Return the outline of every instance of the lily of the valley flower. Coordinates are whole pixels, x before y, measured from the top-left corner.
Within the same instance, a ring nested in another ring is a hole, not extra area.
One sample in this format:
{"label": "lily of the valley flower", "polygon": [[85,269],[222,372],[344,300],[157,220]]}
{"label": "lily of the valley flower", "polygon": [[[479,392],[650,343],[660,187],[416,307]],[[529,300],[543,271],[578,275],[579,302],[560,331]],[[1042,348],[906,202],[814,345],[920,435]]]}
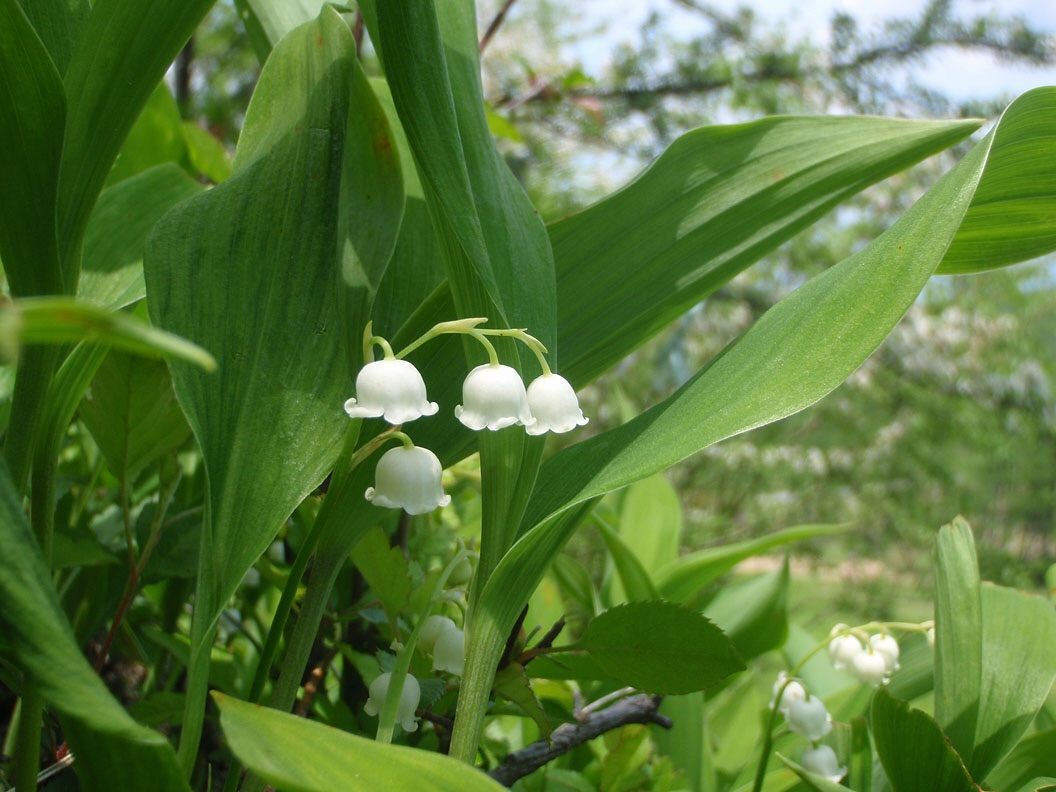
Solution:
{"label": "lily of the valley flower", "polygon": [[584,416],[579,404],[576,394],[570,383],[562,376],[552,373],[545,373],[532,381],[527,390],[528,404],[535,423],[526,426],[526,432],[530,435],[541,435],[548,431],[558,434],[568,432],[575,428],[587,424],[589,419]]}
{"label": "lily of the valley flower", "polygon": [[524,384],[516,370],[506,365],[488,363],[477,367],[470,371],[463,384],[463,404],[455,407],[455,415],[464,425],[476,432],[487,428],[494,431],[518,424],[529,427],[536,422],[530,410]]}
{"label": "lily of the valley flower", "polygon": [[828,647],[828,652],[833,666],[836,670],[840,670],[851,667],[855,657],[863,651],[863,645],[856,636],[847,634],[837,635],[840,631],[847,629],[847,625],[839,624],[833,628],[832,633],[835,637],[830,640]]}
{"label": "lily of the valley flower", "polygon": [[887,682],[890,674],[887,658],[882,653],[875,651],[871,645],[853,658],[852,667],[854,673],[862,683],[875,687]]}
{"label": "lily of the valley flower", "polygon": [[819,745],[807,749],[802,756],[802,766],[810,772],[823,777],[837,784],[846,774],[847,770],[845,766],[841,766],[833,749],[827,745]]}
{"label": "lily of the valley flower", "polygon": [[899,668],[899,663],[900,649],[897,640],[889,634],[875,634],[870,637],[870,645],[873,651],[884,657],[886,664],[887,673],[890,674]]}
{"label": "lily of the valley flower", "polygon": [[[772,709],[776,707],[781,713],[787,717],[789,709],[794,702],[806,699],[807,695],[804,687],[798,680],[794,679],[785,684],[789,678],[787,672],[781,671],[773,687],[770,705]],[[777,699],[779,693],[781,697],[779,703]]]}
{"label": "lily of the valley flower", "polygon": [[427,653],[432,652],[441,634],[448,629],[457,629],[457,627],[451,619],[443,615],[435,614],[426,618],[419,633],[418,646]]}
{"label": "lily of the valley flower", "polygon": [[792,702],[788,709],[786,716],[789,729],[813,742],[819,740],[831,731],[832,727],[831,717],[822,701],[813,694],[804,699]]}
{"label": "lily of the valley flower", "polygon": [[465,652],[463,631],[452,624],[441,632],[435,643],[433,651],[433,669],[437,671],[443,671],[459,676],[463,675]]}
{"label": "lily of the valley flower", "polygon": [[370,362],[360,370],[356,382],[357,398],[349,398],[344,405],[345,412],[352,418],[368,418],[383,417],[389,423],[395,425],[405,423],[421,417],[435,414],[438,410],[437,403],[428,401],[424,380],[414,365],[406,361],[392,358]]}
{"label": "lily of the valley flower", "polygon": [[[406,732],[414,732],[417,728],[417,719],[415,715],[421,696],[420,685],[413,675],[407,673],[400,695],[396,716],[396,720]],[[372,716],[380,714],[387,695],[391,679],[391,673],[387,672],[378,676],[369,686],[369,697],[364,707],[365,713]]]}
{"label": "lily of the valley flower", "polygon": [[403,446],[388,450],[378,462],[375,477],[375,486],[366,489],[365,498],[377,506],[404,510],[411,515],[424,514],[450,504],[450,496],[444,493],[441,482],[442,466],[437,456],[427,449],[415,446]]}

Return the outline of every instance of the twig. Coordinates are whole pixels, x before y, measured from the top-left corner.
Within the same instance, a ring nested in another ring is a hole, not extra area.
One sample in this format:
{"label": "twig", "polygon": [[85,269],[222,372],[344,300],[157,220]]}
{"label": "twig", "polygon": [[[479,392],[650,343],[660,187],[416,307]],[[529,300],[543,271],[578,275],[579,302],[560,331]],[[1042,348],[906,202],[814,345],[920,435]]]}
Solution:
{"label": "twig", "polygon": [[487,28],[480,41],[479,46],[479,52],[483,52],[495,34],[503,23],[507,14],[515,0],[505,0],[504,4],[497,13]]}
{"label": "twig", "polygon": [[293,713],[301,717],[306,717],[320,688],[324,683],[327,671],[337,654],[336,649],[328,649],[319,663],[311,669],[308,679],[303,686],[303,694]]}
{"label": "twig", "polygon": [[497,668],[503,669],[508,664],[522,627],[528,612],[528,606],[526,605],[519,614],[518,618],[510,632],[502,655]]}
{"label": "twig", "polygon": [[622,700],[608,708],[592,714],[581,723],[577,724],[566,723],[555,729],[549,742],[539,741],[508,755],[501,765],[489,772],[489,776],[508,787],[516,781],[576,747],[607,732],[628,724],[656,724],[668,730],[673,725],[670,719],[657,713],[662,697],[645,694],[639,694]]}

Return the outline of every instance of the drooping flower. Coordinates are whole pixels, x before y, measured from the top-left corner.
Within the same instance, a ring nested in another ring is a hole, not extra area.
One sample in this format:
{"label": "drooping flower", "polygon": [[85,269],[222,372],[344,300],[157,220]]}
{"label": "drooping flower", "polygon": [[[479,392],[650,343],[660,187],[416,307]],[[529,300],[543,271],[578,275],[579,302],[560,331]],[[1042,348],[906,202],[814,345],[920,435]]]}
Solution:
{"label": "drooping flower", "polygon": [[[789,677],[785,671],[781,671],[773,687],[770,705],[771,709],[776,708],[787,717],[789,709],[794,702],[804,700],[807,696],[805,688],[798,680],[794,679],[785,684]],[[776,701],[779,693],[781,697],[780,702]],[[783,694],[781,691],[784,685]]]}
{"label": "drooping flower", "polygon": [[882,654],[876,651],[870,646],[856,656],[852,662],[852,668],[854,673],[861,682],[875,687],[887,682],[890,673],[887,658]]}
{"label": "drooping flower", "polygon": [[455,407],[455,415],[464,425],[477,432],[486,428],[494,431],[518,424],[528,427],[536,422],[530,410],[525,387],[518,372],[511,367],[499,364],[483,364],[470,371],[463,384],[463,404]]}
{"label": "drooping flower", "polygon": [[845,766],[841,766],[835,752],[830,746],[822,744],[809,748],[804,752],[801,763],[803,768],[830,781],[837,783],[846,775],[847,770]]}
{"label": "drooping flower", "polygon": [[[417,719],[415,715],[421,696],[420,685],[413,675],[407,673],[400,695],[396,716],[396,720],[406,732],[413,732],[417,730]],[[382,710],[388,691],[391,679],[391,672],[385,672],[377,677],[369,686],[369,697],[364,706],[364,711],[371,716],[378,715]]]}
{"label": "drooping flower", "polygon": [[558,434],[570,431],[578,426],[586,425],[589,419],[584,416],[579,404],[576,394],[570,383],[562,376],[552,373],[546,373],[533,380],[527,389],[528,406],[536,422],[526,428],[526,432],[531,435],[540,435],[549,431]]}
{"label": "drooping flower", "polygon": [[367,489],[364,497],[378,507],[401,509],[412,515],[423,514],[448,505],[451,497],[444,493],[441,481],[442,467],[438,458],[428,449],[415,446],[403,446],[390,449],[379,459],[375,476],[375,486]]}
{"label": "drooping flower", "polygon": [[444,671],[459,676],[463,675],[465,652],[463,631],[452,625],[442,631],[436,641],[433,651],[433,669],[437,671]]}
{"label": "drooping flower", "polygon": [[426,618],[419,635],[418,644],[426,653],[432,652],[438,639],[443,632],[449,629],[457,629],[456,624],[449,618],[440,614],[435,614]]}
{"label": "drooping flower", "polygon": [[892,673],[899,668],[900,647],[896,639],[889,634],[875,634],[870,637],[870,645],[873,651],[884,657],[888,674]]}
{"label": "drooping flower", "polygon": [[828,651],[833,666],[837,671],[850,667],[855,657],[864,650],[858,638],[851,634],[837,635],[841,631],[847,629],[847,625],[839,624],[833,628],[830,634],[834,636],[829,642]]}
{"label": "drooping flower", "polygon": [[468,557],[463,557],[459,563],[455,565],[448,579],[448,583],[452,586],[460,586],[466,584],[472,579],[473,571],[473,567],[472,563]]}
{"label": "drooping flower", "polygon": [[345,412],[352,418],[366,418],[383,417],[389,423],[394,425],[408,422],[423,416],[434,415],[438,410],[437,403],[428,401],[424,380],[414,365],[404,360],[394,359],[384,359],[369,363],[362,368],[357,376],[356,385],[357,398],[349,398],[344,405]]}
{"label": "drooping flower", "polygon": [[790,730],[812,741],[819,740],[831,731],[832,727],[831,717],[822,701],[813,694],[804,699],[792,702],[786,715],[786,719]]}

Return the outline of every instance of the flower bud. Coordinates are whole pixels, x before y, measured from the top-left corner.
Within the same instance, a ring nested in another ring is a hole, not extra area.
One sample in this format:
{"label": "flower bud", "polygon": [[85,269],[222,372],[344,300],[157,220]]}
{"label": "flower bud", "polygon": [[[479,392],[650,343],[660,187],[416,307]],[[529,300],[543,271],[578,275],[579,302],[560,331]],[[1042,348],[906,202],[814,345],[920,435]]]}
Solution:
{"label": "flower bud", "polygon": [[517,424],[531,426],[535,421],[529,408],[526,390],[518,372],[509,366],[485,364],[470,370],[463,384],[463,404],[455,407],[455,415],[464,425],[477,432],[484,429],[497,430]]}
{"label": "flower bud", "polygon": [[815,696],[811,695],[803,700],[793,701],[789,707],[786,717],[790,730],[812,741],[819,740],[831,731],[832,727],[831,717],[822,701]]}
{"label": "flower bud", "polygon": [[887,673],[891,673],[899,668],[899,662],[900,648],[896,639],[892,636],[888,634],[875,634],[870,637],[870,645],[873,651],[884,657],[886,663]]}
{"label": "flower bud", "polygon": [[433,653],[433,669],[437,671],[444,671],[459,676],[463,675],[465,654],[464,643],[464,635],[463,631],[451,625],[442,631],[436,641]]}
{"label": "flower bud", "polygon": [[862,683],[875,687],[887,682],[889,675],[888,663],[886,657],[870,647],[854,657],[852,664],[853,672]]}
{"label": "flower bud", "polygon": [[528,435],[541,435],[548,431],[558,434],[567,432],[588,422],[581,409],[575,391],[566,379],[557,374],[549,373],[540,376],[533,380],[527,390],[528,405],[536,422],[525,428]]}
{"label": "flower bud", "polygon": [[[406,732],[414,732],[417,728],[417,720],[415,713],[419,703],[421,695],[420,685],[413,675],[407,673],[400,695],[396,716],[396,720]],[[391,679],[391,672],[385,672],[377,677],[369,686],[369,697],[364,707],[366,714],[371,716],[378,715],[382,710],[388,691]]]}
{"label": "flower bud", "polygon": [[457,629],[457,627],[451,619],[445,616],[436,614],[428,617],[424,622],[418,638],[418,645],[424,652],[429,653],[433,652],[434,647],[438,639],[443,632],[449,629]]}
{"label": "flower bud", "polygon": [[378,507],[402,509],[412,515],[423,514],[448,505],[451,497],[444,493],[441,482],[442,467],[437,457],[426,448],[416,447],[395,447],[383,454],[377,465],[375,477],[375,486],[366,489],[365,498]]}
{"label": "flower bud", "polygon": [[[794,679],[785,684],[789,678],[787,672],[781,671],[773,687],[770,705],[771,709],[777,708],[781,713],[787,717],[789,709],[794,701],[803,701],[807,695],[804,687],[798,680]],[[781,697],[780,702],[776,701],[779,693]],[[784,692],[780,692],[784,685]]]}
{"label": "flower bud", "polygon": [[927,631],[926,636],[929,646],[933,649],[935,645],[935,627],[930,627]]}
{"label": "flower bud", "polygon": [[833,629],[830,634],[835,636],[829,641],[828,650],[833,669],[840,670],[850,667],[855,657],[863,651],[863,646],[857,637],[849,634],[837,635],[841,630],[846,630],[848,625],[838,624]]}
{"label": "flower bud", "polygon": [[438,404],[428,401],[424,380],[414,365],[404,360],[384,359],[369,363],[362,368],[357,376],[356,384],[357,398],[349,398],[344,405],[345,412],[352,418],[364,418],[383,417],[389,423],[395,425],[408,422],[423,416],[434,415],[438,410]]}
{"label": "flower bud", "polygon": [[845,766],[840,766],[838,759],[834,751],[830,746],[822,744],[808,749],[803,754],[801,763],[803,768],[814,774],[821,776],[834,783],[838,783],[846,774],[847,770]]}
{"label": "flower bud", "polygon": [[452,586],[460,586],[466,584],[471,580],[473,573],[473,567],[472,563],[468,557],[464,557],[453,568],[447,582]]}

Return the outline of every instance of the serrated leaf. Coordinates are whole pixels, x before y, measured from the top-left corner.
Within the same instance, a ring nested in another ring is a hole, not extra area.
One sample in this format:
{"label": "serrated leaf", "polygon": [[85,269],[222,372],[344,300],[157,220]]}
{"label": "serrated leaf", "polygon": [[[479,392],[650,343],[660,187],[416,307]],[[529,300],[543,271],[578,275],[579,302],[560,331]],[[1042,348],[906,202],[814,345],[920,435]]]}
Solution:
{"label": "serrated leaf", "polygon": [[591,621],[575,648],[587,651],[615,680],[648,692],[663,694],[689,693],[710,687],[746,667],[733,645],[718,627],[702,615],[673,603],[658,601],[633,603],[608,610]]}
{"label": "serrated leaf", "polygon": [[375,742],[302,718],[246,703],[220,694],[213,694],[221,713],[221,726],[234,754],[257,776],[285,792],[332,792],[336,789],[351,790],[397,790],[428,789],[437,792],[495,792],[504,789],[477,769],[435,752]]}
{"label": "serrated leaf", "polygon": [[372,527],[354,547],[351,556],[353,562],[359,570],[375,595],[381,602],[392,621],[407,604],[411,591],[411,584],[406,556],[400,548],[391,546],[387,534],[379,527]]}

